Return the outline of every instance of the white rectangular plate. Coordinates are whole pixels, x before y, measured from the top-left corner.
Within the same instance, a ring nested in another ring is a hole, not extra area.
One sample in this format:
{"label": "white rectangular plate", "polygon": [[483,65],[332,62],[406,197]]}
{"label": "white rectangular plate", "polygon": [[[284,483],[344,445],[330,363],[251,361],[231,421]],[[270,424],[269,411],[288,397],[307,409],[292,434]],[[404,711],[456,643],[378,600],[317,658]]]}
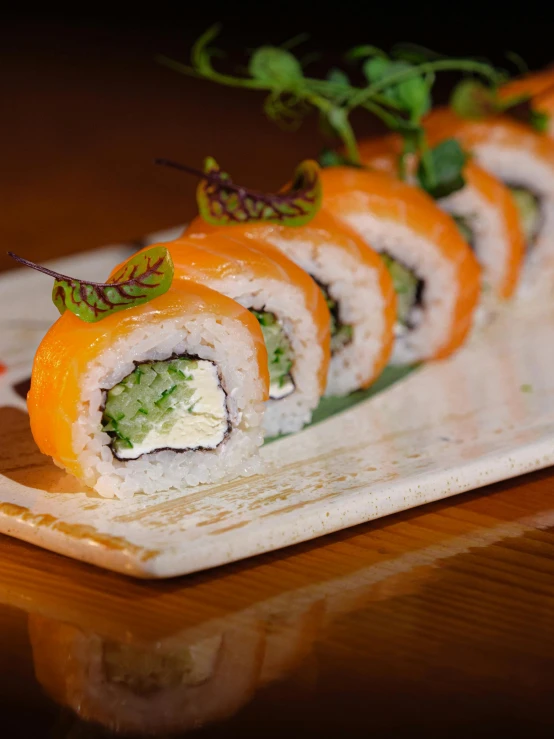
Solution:
{"label": "white rectangular plate", "polygon": [[[0,532],[96,565],[140,577],[159,578],[186,574],[279,548],[550,465],[554,462],[554,307],[512,306],[503,310],[453,358],[425,366],[373,398],[304,431],[264,447],[265,474],[228,483],[124,500],[107,500],[87,491],[38,452],[30,434],[24,401],[13,389],[29,375],[34,349],[56,315],[44,276],[24,270],[0,277],[0,360],[9,367],[0,379]],[[129,251],[124,247],[112,247],[54,263],[56,270],[102,279]]]}

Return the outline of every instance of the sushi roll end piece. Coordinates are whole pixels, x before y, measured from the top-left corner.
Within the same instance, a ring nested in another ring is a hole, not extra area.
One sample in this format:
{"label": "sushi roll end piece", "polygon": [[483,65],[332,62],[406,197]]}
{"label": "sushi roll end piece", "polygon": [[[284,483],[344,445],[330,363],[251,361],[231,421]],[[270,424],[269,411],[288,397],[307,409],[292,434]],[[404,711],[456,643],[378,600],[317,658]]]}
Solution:
{"label": "sushi roll end piece", "polygon": [[103,496],[128,497],[137,492],[153,493],[161,490],[176,489],[258,471],[257,451],[262,442],[263,403],[268,395],[269,380],[266,351],[258,321],[236,302],[201,285],[175,285],[164,294],[143,305],[110,315],[96,323],[86,323],[67,310],[48,331],[36,353],[28,402],[32,433],[41,451]]}
{"label": "sushi roll end piece", "polygon": [[187,285],[192,282],[202,284],[235,300],[247,310],[258,323],[266,345],[269,377],[269,396],[264,415],[264,426],[268,437],[298,431],[308,422],[324,391],[330,356],[330,322],[328,306],[316,283],[301,269],[277,249],[269,245],[242,237],[237,231],[217,229],[210,233],[191,235],[187,232],[179,239],[165,245],[170,252],[175,270],[175,281]]}

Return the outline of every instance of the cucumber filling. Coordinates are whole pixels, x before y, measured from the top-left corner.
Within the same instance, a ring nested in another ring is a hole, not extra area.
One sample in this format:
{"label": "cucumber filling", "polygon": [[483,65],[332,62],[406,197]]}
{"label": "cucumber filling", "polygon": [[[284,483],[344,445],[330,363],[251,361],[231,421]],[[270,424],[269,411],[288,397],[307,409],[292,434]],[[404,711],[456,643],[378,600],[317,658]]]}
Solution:
{"label": "cucumber filling", "polygon": [[475,248],[475,236],[471,222],[471,219],[465,216],[450,214],[455,223],[462,237],[473,251]]}
{"label": "cucumber filling", "polygon": [[106,682],[125,687],[135,694],[143,696],[152,695],[160,691],[171,689],[183,685],[191,686],[203,684],[212,677],[222,640],[220,636],[210,638],[190,647],[183,647],[170,653],[161,653],[127,644],[105,641],[102,646],[102,666]]}
{"label": "cucumber filling", "polygon": [[293,352],[291,344],[281,323],[273,313],[262,311],[250,310],[257,319],[260,325],[268,354],[268,361],[270,380],[270,388],[269,392],[270,398],[276,400],[284,398],[294,392],[295,388],[291,373],[293,362]]}
{"label": "cucumber filling", "polygon": [[527,188],[519,185],[508,185],[513,196],[518,210],[519,216],[527,247],[532,246],[536,240],[542,227],[542,214],[541,201],[539,196]]}
{"label": "cucumber filling", "polygon": [[420,320],[423,301],[424,283],[415,273],[403,264],[386,253],[380,254],[392,279],[397,298],[397,316],[395,330],[395,335],[400,336],[415,328]]}
{"label": "cucumber filling", "polygon": [[343,323],[340,318],[339,303],[330,295],[328,286],[322,284],[317,282],[325,298],[330,314],[330,322],[331,344],[330,343],[331,354],[335,354],[351,342],[353,338],[353,326]]}
{"label": "cucumber filling", "polygon": [[122,460],[135,459],[145,454],[164,449],[183,451],[191,449],[213,449],[223,442],[229,431],[229,423],[225,392],[221,386],[216,365],[210,361],[184,356],[162,361],[149,361],[137,365],[134,371],[107,392],[102,419],[102,429],[112,437],[111,448],[115,456]]}

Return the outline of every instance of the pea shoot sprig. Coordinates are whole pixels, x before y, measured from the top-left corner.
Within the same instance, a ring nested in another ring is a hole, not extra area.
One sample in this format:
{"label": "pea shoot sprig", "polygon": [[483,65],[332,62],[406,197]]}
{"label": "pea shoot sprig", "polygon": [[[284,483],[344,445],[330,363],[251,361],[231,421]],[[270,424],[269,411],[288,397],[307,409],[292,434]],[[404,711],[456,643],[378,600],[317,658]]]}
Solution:
{"label": "pea shoot sprig", "polygon": [[[548,116],[533,109],[529,96],[502,98],[499,94],[499,85],[510,77],[506,71],[496,69],[484,61],[468,59],[444,59],[434,52],[412,45],[399,45],[388,55],[374,47],[359,47],[351,51],[347,57],[364,59],[363,70],[368,86],[350,101],[351,106],[357,104],[376,89],[398,106],[395,120],[383,121],[402,137],[402,151],[399,157],[399,176],[406,178],[406,157],[415,153],[418,164],[415,176],[420,186],[438,200],[462,188],[465,183],[463,171],[469,156],[455,139],[447,139],[430,148],[422,121],[431,108],[431,93],[437,72],[449,70],[474,73],[472,77],[465,76],[455,88],[449,104],[457,114],[465,118],[481,119],[492,115],[505,114],[523,121],[542,132],[548,125]],[[515,55],[507,54],[508,59],[519,68],[524,61]]]}
{"label": "pea shoot sprig", "polygon": [[213,65],[213,58],[223,56],[221,51],[211,45],[220,32],[220,25],[215,25],[208,29],[194,44],[189,65],[161,56],[158,61],[178,72],[213,81],[223,85],[269,92],[263,106],[269,118],[285,128],[296,128],[313,109],[319,112],[322,125],[342,140],[348,159],[354,164],[361,163],[356,140],[349,118],[354,109],[363,108],[374,114],[393,130],[401,129],[411,124],[428,109],[430,85],[435,72],[451,70],[476,74],[493,83],[498,80],[498,72],[485,62],[469,59],[449,59],[424,53],[415,47],[406,47],[398,52],[406,58],[390,59],[382,50],[368,46],[357,47],[350,52],[350,58],[364,60],[363,68],[368,84],[362,88],[352,85],[344,72],[335,68],[323,79],[311,77],[305,73],[306,60],[299,59],[291,50],[306,37],[297,37],[280,46],[263,45],[250,54],[245,76],[219,72]]}
{"label": "pea shoot sprig", "polygon": [[[431,92],[437,73],[451,71],[473,76],[463,80],[453,99],[453,106],[465,117],[475,99],[498,100],[497,87],[507,79],[507,74],[486,61],[470,58],[448,58],[416,45],[397,45],[389,54],[374,46],[366,45],[354,47],[346,56],[347,62],[359,64],[365,85],[354,85],[344,70],[332,68],[322,80],[305,73],[309,57],[299,58],[292,50],[307,38],[299,36],[279,46],[264,45],[252,51],[245,71],[237,75],[220,71],[213,66],[214,59],[225,55],[212,44],[221,30],[217,25],[208,29],[193,46],[189,65],[162,56],[157,60],[178,72],[213,81],[222,85],[268,92],[263,107],[269,118],[285,129],[295,130],[312,111],[317,111],[324,134],[342,140],[344,155],[328,149],[319,162],[324,166],[340,164],[362,167],[355,134],[350,119],[353,110],[362,109],[373,115],[402,138],[402,150],[399,160],[399,175],[405,179],[407,156],[414,154],[418,161],[416,176],[421,186],[435,197],[442,197],[464,186],[463,168],[468,156],[455,140],[447,140],[433,148],[429,147],[422,122],[431,105]],[[505,109],[516,107],[505,104]]]}

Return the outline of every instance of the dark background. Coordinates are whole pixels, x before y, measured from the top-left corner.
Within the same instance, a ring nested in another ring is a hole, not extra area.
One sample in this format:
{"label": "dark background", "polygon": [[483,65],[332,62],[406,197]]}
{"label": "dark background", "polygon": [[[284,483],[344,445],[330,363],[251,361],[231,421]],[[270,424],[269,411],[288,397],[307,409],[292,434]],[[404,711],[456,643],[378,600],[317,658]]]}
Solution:
{"label": "dark background", "polygon": [[[229,52],[228,59],[215,61],[223,70],[247,59],[241,52],[268,43],[278,44],[306,30],[312,37],[297,51],[321,53],[321,60],[308,69],[315,76],[341,61],[341,54],[353,45],[370,43],[388,49],[397,42],[415,42],[449,55],[480,55],[503,65],[506,50],[518,52],[533,70],[554,60],[554,4],[536,0],[512,3],[442,0],[422,3],[380,0],[336,0],[332,3],[220,0],[172,3],[151,1],[141,5],[108,3],[23,5],[11,7],[0,22],[1,170],[4,186],[0,224],[0,270],[13,265],[5,253],[7,248],[37,260],[133,238],[186,221],[195,215],[195,182],[178,173],[154,167],[153,157],[166,156],[197,166],[211,153],[240,183],[268,190],[286,182],[300,159],[318,154],[323,144],[313,115],[295,135],[281,130],[265,118],[262,108],[264,93],[228,88],[180,75],[154,62],[159,53],[187,62],[193,41],[210,25],[220,20],[224,27],[218,43]],[[378,132],[377,124],[366,113],[352,117],[358,136]],[[443,98],[450,80],[440,77]]]}
{"label": "dark background", "polygon": [[228,0],[195,1],[183,0],[178,3],[149,2],[141,4],[97,3],[60,5],[43,3],[38,8],[28,4],[10,9],[4,19],[1,32],[6,38],[13,34],[24,42],[25,36],[42,28],[53,46],[73,30],[85,27],[99,34],[99,42],[103,33],[121,35],[123,43],[128,35],[146,32],[152,39],[157,38],[161,44],[179,39],[184,50],[206,27],[219,20],[224,24],[226,46],[257,45],[268,42],[278,42],[305,30],[313,34],[313,47],[323,51],[335,51],[357,43],[372,43],[386,48],[398,41],[418,42],[449,54],[476,54],[490,56],[500,61],[505,50],[516,51],[526,58],[532,68],[551,62],[554,43],[554,7],[545,0],[520,0],[510,3],[487,0],[412,2],[401,0],[337,0],[333,2]]}

